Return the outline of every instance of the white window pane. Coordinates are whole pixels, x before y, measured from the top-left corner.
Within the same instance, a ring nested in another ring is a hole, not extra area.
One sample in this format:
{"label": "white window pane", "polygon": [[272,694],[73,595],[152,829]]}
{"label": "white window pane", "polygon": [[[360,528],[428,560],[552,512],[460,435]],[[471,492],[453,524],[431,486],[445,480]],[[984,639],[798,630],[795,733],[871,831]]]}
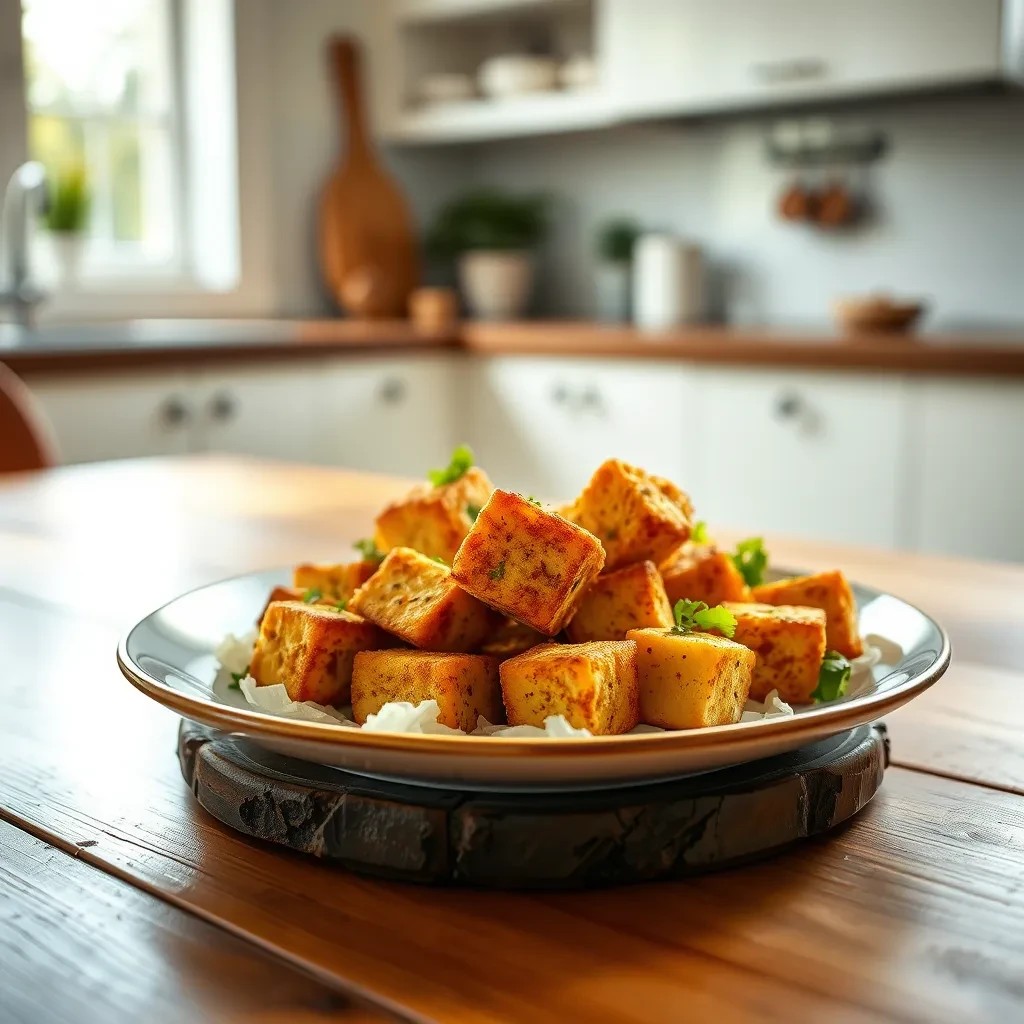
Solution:
{"label": "white window pane", "polygon": [[173,95],[168,1],[160,0],[23,0],[23,28],[29,101],[33,110],[52,109],[86,112],[94,110],[157,114],[170,110]]}

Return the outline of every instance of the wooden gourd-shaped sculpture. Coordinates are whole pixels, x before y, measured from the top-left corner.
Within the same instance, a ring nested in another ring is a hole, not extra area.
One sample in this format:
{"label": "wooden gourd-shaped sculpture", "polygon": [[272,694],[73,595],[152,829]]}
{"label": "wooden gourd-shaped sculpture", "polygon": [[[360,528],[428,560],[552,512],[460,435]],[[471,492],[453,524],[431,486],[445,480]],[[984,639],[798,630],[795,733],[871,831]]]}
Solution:
{"label": "wooden gourd-shaped sculpture", "polygon": [[358,47],[352,37],[336,36],[329,43],[329,54],[340,95],[346,148],[338,166],[325,183],[320,201],[318,231],[320,270],[328,292],[339,307],[356,317],[379,318],[406,316],[408,296],[418,283],[418,256],[412,221],[402,193],[382,166],[370,140],[361,90]]}

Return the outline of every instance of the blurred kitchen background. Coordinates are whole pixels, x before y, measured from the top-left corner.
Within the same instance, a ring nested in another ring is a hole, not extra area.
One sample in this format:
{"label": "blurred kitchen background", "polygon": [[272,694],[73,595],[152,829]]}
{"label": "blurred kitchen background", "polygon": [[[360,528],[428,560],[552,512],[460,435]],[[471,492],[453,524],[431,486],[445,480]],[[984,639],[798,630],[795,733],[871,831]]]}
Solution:
{"label": "blurred kitchen background", "polygon": [[419,476],[466,440],[499,485],[553,499],[573,495],[601,460],[615,454],[678,480],[710,525],[992,558],[1024,557],[1024,0],[0,0],[0,183],[10,180],[0,215],[0,359],[23,383],[60,463],[216,450]]}

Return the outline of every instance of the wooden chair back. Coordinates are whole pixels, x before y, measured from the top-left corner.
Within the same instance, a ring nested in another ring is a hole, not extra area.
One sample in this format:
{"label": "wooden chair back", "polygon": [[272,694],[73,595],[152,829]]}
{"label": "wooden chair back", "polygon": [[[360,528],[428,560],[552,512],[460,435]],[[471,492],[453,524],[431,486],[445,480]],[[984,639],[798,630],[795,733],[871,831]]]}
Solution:
{"label": "wooden chair back", "polygon": [[0,362],[0,474],[13,472],[46,468],[57,463],[51,429],[38,403],[27,386],[7,367]]}

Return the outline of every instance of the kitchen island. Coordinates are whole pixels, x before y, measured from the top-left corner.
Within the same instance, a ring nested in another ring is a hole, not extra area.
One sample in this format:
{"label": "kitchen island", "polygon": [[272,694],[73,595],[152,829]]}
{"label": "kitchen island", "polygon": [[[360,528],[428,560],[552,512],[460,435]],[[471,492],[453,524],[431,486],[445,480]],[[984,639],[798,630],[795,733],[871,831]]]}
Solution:
{"label": "kitchen island", "polygon": [[183,590],[232,573],[344,554],[382,502],[403,492],[407,480],[209,455],[59,469],[0,481],[0,644],[6,733],[0,752],[0,828],[9,912],[0,916],[0,944],[11,967],[0,974],[0,1005],[14,1019],[281,1020],[595,1021],[742,1020],[783,1016],[790,1021],[894,1019],[929,1023],[1017,1018],[1024,934],[1024,567],[867,550],[768,535],[777,564],[847,569],[852,577],[916,603],[950,629],[955,662],[940,683],[888,719],[893,759],[880,793],[847,828],[765,862],[693,880],[577,893],[508,893],[426,888],[373,880],[240,837],[200,810],[181,778],[174,754],[175,716],[147,701],[123,680],[114,662],[115,640],[137,618]]}

